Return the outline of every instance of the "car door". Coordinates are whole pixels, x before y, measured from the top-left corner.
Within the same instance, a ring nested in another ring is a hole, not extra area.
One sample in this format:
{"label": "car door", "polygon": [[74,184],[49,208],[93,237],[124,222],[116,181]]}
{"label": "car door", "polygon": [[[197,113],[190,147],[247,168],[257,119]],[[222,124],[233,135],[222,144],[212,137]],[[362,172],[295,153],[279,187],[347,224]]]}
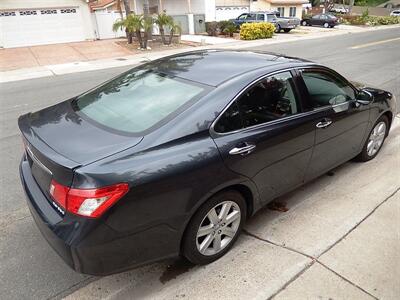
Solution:
{"label": "car door", "polygon": [[312,157],[310,163],[306,176],[306,181],[314,178],[326,172],[357,155],[361,149],[363,139],[366,133],[367,126],[369,119],[369,106],[359,105],[356,101],[357,90],[344,78],[328,69],[322,68],[306,68],[300,71],[306,97],[306,104],[314,118],[315,132],[315,144]]}
{"label": "car door", "polygon": [[311,25],[322,25],[321,15],[317,15],[313,16],[310,20]]}
{"label": "car door", "polygon": [[309,119],[307,115],[302,112],[301,104],[295,84],[296,79],[290,71],[284,71],[267,76],[257,81],[236,97],[212,125],[211,134],[227,167],[233,171],[248,177],[256,183],[262,200],[268,201],[297,186],[302,184],[307,166],[311,156],[315,133],[313,121]]}

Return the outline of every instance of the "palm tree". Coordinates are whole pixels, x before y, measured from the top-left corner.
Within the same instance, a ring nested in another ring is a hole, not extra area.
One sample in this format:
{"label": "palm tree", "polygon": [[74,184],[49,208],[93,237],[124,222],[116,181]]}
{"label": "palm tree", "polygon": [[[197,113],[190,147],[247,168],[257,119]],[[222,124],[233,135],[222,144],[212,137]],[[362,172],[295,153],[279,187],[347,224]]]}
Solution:
{"label": "palm tree", "polygon": [[168,25],[169,29],[170,29],[170,33],[168,43],[169,46],[171,44],[174,33],[176,33],[180,34],[181,32],[181,27],[177,24],[174,21],[172,17],[171,16],[171,21]]}
{"label": "palm tree", "polygon": [[157,16],[155,19],[155,24],[158,26],[162,41],[163,44],[166,45],[165,34],[164,26],[167,26],[173,22],[173,21],[172,17],[166,14],[165,11],[162,13],[157,15]]}
{"label": "palm tree", "polygon": [[146,49],[147,49],[147,43],[148,41],[151,37],[151,31],[153,27],[154,21],[154,19],[150,16],[142,16],[142,29],[144,30],[143,47],[141,48]]}
{"label": "palm tree", "polygon": [[[143,17],[139,15],[133,14],[129,14],[125,19],[116,21],[113,25],[113,31],[117,31],[119,29],[125,28],[125,29],[128,34],[128,43],[131,44],[132,42],[132,36],[135,32],[135,34],[138,40],[141,49],[142,48],[146,48],[143,42],[143,40],[141,34],[141,30],[143,27]],[[146,45],[147,47],[147,43],[146,41]]]}

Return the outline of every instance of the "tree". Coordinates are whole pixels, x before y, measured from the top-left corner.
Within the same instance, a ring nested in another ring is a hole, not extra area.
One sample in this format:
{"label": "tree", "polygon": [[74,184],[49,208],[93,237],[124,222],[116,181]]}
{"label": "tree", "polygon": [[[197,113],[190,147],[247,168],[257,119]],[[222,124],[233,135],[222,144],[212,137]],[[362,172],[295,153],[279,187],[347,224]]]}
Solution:
{"label": "tree", "polygon": [[158,26],[162,41],[163,44],[166,45],[165,35],[165,31],[164,27],[165,27],[173,23],[173,21],[172,17],[166,14],[165,11],[162,13],[157,15],[157,16],[155,19],[155,24]]}
{"label": "tree", "polygon": [[[125,10],[126,14],[126,18],[127,17],[131,14],[130,4],[130,0],[123,0]],[[130,33],[127,31],[126,30],[126,35],[128,40],[128,44],[131,44],[132,42],[132,33]],[[122,14],[122,9],[121,11],[121,16]],[[123,19],[123,16],[120,18]],[[120,2],[122,0],[118,1]]]}
{"label": "tree", "polygon": [[171,17],[171,21],[168,25],[170,32],[168,43],[169,46],[172,42],[172,40],[174,33],[176,33],[180,34],[181,32],[181,28],[178,24],[177,25]]}
{"label": "tree", "polygon": [[145,49],[147,49],[147,44],[149,39],[151,39],[151,31],[154,23],[154,19],[150,16],[142,16],[142,29],[144,30],[143,47]]}
{"label": "tree", "polygon": [[145,45],[143,41],[141,34],[141,29],[143,29],[143,17],[139,15],[134,14],[130,14],[124,19],[119,20],[114,23],[113,26],[113,31],[116,31],[120,29],[124,28],[128,35],[128,43],[131,44],[132,42],[132,38],[133,34],[135,34],[138,40],[141,49],[142,48],[147,48],[147,40]]}
{"label": "tree", "polygon": [[325,0],[324,3],[324,8],[326,13],[333,9],[335,3],[334,0]]}
{"label": "tree", "polygon": [[[146,19],[150,16],[149,5],[149,0],[143,0],[143,14],[145,19]],[[146,35],[148,39],[152,39],[152,26],[148,28],[147,33]]]}

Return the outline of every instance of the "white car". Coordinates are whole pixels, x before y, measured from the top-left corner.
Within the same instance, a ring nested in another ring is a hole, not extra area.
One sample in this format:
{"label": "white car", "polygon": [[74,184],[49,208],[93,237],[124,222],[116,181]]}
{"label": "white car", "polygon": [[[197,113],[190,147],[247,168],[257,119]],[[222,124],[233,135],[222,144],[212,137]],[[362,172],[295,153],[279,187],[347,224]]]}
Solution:
{"label": "white car", "polygon": [[398,16],[399,18],[400,14],[400,10],[395,10],[391,12],[390,15],[391,16]]}
{"label": "white car", "polygon": [[343,7],[335,7],[330,10],[332,12],[346,14],[350,11],[347,8]]}

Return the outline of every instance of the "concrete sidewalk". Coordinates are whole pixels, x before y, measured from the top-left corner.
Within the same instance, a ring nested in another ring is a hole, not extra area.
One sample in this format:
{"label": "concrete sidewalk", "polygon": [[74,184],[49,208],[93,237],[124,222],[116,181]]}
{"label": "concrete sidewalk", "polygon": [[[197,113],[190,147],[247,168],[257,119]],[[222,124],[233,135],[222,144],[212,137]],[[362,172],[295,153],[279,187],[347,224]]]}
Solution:
{"label": "concrete sidewalk", "polygon": [[172,264],[160,263],[116,275],[101,278],[71,294],[66,299],[237,299],[400,299],[400,168],[400,120],[398,116],[380,155],[368,163],[350,162],[336,169],[333,176],[324,176],[280,199],[289,210],[285,213],[263,209],[246,224],[244,233],[235,246],[227,255],[212,264],[204,266],[192,266],[181,261]]}
{"label": "concrete sidewalk", "polygon": [[[371,27],[363,27],[340,25],[338,28],[328,29],[316,27],[300,27],[288,34],[276,34],[270,39],[250,41],[235,40],[224,38],[213,38],[223,40],[223,42],[213,42],[213,45],[173,49],[169,49],[161,51],[148,52],[144,51],[133,55],[125,48],[115,44],[113,40],[55,45],[41,46],[24,48],[4,49],[0,50],[0,65],[4,65],[3,70],[8,65],[13,65],[27,66],[22,68],[14,70],[0,72],[0,82],[8,82],[22,80],[80,72],[97,70],[116,67],[130,66],[134,66],[144,62],[160,58],[161,57],[198,49],[240,49],[303,40],[323,38],[334,36],[368,31],[373,32],[390,28],[400,28],[400,25],[395,25]],[[65,54],[65,63],[51,64],[55,61],[55,55],[59,60],[61,55],[55,54],[59,51]],[[32,50],[31,48],[42,49],[37,47],[49,47],[49,53],[46,57],[42,50]],[[42,55],[36,58],[29,58],[30,52],[34,53],[37,52]],[[93,59],[93,58],[103,55],[103,59]],[[49,65],[40,65],[45,63],[49,61]],[[13,51],[17,51],[12,55],[8,54]],[[210,36],[206,41],[211,41]],[[187,39],[192,39],[195,37],[191,37]]]}

